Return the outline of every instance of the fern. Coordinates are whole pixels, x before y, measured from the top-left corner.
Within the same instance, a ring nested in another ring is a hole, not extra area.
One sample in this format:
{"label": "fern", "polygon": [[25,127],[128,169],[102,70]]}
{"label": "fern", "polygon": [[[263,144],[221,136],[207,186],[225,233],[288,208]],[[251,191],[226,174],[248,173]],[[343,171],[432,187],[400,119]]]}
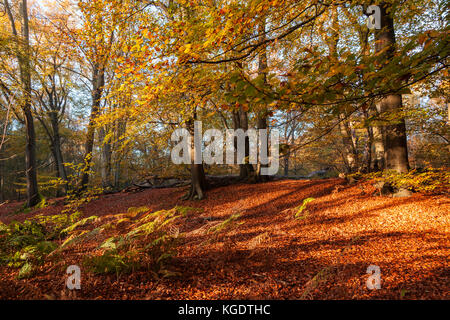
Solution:
{"label": "fern", "polygon": [[[181,209],[177,207],[170,210],[164,210],[148,213],[139,219],[122,218],[123,215],[118,217],[115,224],[121,223],[125,219],[131,223],[131,230],[126,234],[108,238],[99,245],[97,249],[104,251],[100,255],[87,257],[84,262],[86,266],[96,273],[125,273],[138,268],[142,268],[146,265],[152,272],[152,274],[165,276],[174,275],[164,267],[165,262],[174,255],[176,254],[175,247],[176,240],[179,236],[179,232],[173,232],[175,221],[184,215],[187,209]],[[148,210],[136,208],[128,211],[128,213],[144,212]]]}
{"label": "fern", "polygon": [[121,254],[115,250],[110,250],[105,252],[101,256],[86,257],[83,262],[92,272],[100,274],[109,273],[115,273],[117,274],[130,272],[140,267],[139,263],[137,262],[136,257],[137,253],[130,251],[125,254]]}
{"label": "fern", "polygon": [[296,213],[294,217],[299,220],[306,218],[306,216],[301,216],[302,212],[306,209],[308,203],[309,203],[315,200],[316,199],[311,197],[309,198],[304,199],[302,205],[296,208]]}
{"label": "fern", "polygon": [[60,234],[68,234],[77,228],[86,224],[97,219],[99,217],[95,216],[92,216],[88,217],[76,222],[68,227],[60,231]]}
{"label": "fern", "polygon": [[127,212],[130,216],[134,217],[141,213],[147,212],[151,210],[147,207],[143,206],[141,207],[132,207],[128,208]]}
{"label": "fern", "polygon": [[[241,217],[241,214],[234,214],[229,217],[229,218],[218,224],[208,229],[208,233],[216,234],[232,228],[236,226],[236,225],[235,221]],[[243,222],[239,223],[242,224]]]}

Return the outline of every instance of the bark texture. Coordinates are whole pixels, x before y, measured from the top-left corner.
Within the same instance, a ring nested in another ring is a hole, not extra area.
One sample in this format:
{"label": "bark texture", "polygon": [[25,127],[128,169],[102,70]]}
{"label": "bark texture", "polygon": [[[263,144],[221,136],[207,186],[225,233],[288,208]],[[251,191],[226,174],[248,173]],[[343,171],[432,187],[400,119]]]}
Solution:
{"label": "bark texture", "polygon": [[[384,153],[385,169],[392,170],[401,173],[409,171],[408,156],[407,141],[405,119],[397,116],[395,121],[385,121],[383,127]],[[393,59],[395,51],[395,43],[396,43],[393,18],[390,4],[383,2],[380,4],[381,14],[381,29],[376,32],[376,40],[375,51],[378,53],[383,51],[380,56],[382,64],[386,64]],[[379,111],[382,117],[399,114],[402,110],[402,96],[399,94],[389,94],[380,100],[378,104]]]}

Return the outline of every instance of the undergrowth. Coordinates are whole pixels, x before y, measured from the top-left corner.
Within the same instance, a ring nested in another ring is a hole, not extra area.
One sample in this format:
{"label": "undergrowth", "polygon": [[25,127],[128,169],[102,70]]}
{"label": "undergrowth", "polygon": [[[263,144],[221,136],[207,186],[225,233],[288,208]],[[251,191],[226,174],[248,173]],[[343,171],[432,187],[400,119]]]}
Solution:
{"label": "undergrowth", "polygon": [[448,194],[450,187],[450,173],[447,168],[434,168],[428,166],[420,169],[413,169],[406,173],[399,173],[391,170],[387,170],[368,174],[357,174],[351,175],[357,180],[361,179],[366,180],[373,180],[387,183],[396,189],[407,189],[411,191],[432,194]]}
{"label": "undergrowth", "polygon": [[[56,260],[59,253],[73,246],[94,240],[100,243],[93,253],[85,257],[82,263],[91,271],[95,273],[124,273],[139,269],[147,269],[156,277],[164,277],[176,275],[166,267],[166,263],[176,252],[176,244],[181,235],[176,225],[176,221],[197,209],[186,207],[176,207],[170,210],[161,210],[153,213],[147,207],[129,208],[127,213],[114,216],[113,221],[101,224],[97,216],[83,218],[79,211],[69,212],[74,210],[78,205],[67,207],[61,214],[45,216],[39,215],[21,222],[14,221],[6,225],[0,222],[0,265],[21,269],[18,274],[19,278],[31,277],[35,272],[38,266],[51,259]],[[108,234],[113,236],[106,237],[105,230],[109,230]]]}
{"label": "undergrowth", "polygon": [[0,265],[5,265],[12,267],[21,268],[19,274],[19,278],[23,278],[32,275],[35,266],[42,264],[47,256],[59,246],[54,240],[61,239],[64,235],[63,231],[79,219],[79,211],[70,215],[64,214],[49,216],[44,216],[40,215],[21,222],[14,221],[7,225],[0,222]]}
{"label": "undergrowth", "polygon": [[176,245],[181,236],[175,222],[186,215],[190,208],[176,207],[170,210],[162,210],[146,214],[140,218],[136,218],[139,212],[146,211],[143,208],[129,209],[127,214],[118,217],[117,223],[128,222],[127,233],[121,234],[105,239],[97,248],[100,254],[87,257],[82,263],[95,273],[128,273],[138,269],[145,269],[149,271],[156,277],[165,277],[177,274],[166,269],[166,261],[176,254]]}

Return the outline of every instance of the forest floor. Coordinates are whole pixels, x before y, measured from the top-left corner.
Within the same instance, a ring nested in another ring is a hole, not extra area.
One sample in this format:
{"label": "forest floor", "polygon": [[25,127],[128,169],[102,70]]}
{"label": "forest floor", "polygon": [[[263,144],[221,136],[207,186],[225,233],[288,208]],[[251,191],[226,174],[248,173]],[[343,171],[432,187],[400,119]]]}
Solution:
{"label": "forest floor", "polygon": [[[348,185],[341,179],[320,180],[286,180],[255,184],[240,184],[217,188],[208,192],[206,201],[182,201],[178,199],[185,193],[185,188],[151,189],[136,193],[119,193],[102,196],[83,207],[84,216],[95,215],[105,217],[126,212],[129,207],[146,206],[153,210],[170,209],[177,205],[202,208],[202,211],[188,216],[180,228],[184,235],[178,247],[178,253],[170,262],[168,269],[179,272],[179,276],[155,280],[146,271],[136,271],[130,274],[97,275],[82,269],[81,288],[70,293],[65,288],[66,266],[79,263],[92,247],[84,245],[67,251],[61,263],[45,263],[32,278],[17,280],[18,269],[0,267],[0,299],[62,299],[66,298],[85,299],[450,299],[449,261],[450,199],[446,196],[416,194],[408,198],[375,197],[373,185],[367,183]],[[206,242],[207,235],[198,231],[214,221],[222,221],[237,213],[241,214],[237,225],[212,241]],[[11,214],[16,203],[0,206],[0,221],[22,220],[36,213],[53,214],[60,212],[63,206],[56,204],[29,214]],[[381,271],[381,290],[369,290],[365,284],[368,278],[367,269],[370,265],[379,266]],[[293,219],[294,208],[302,204],[304,198],[314,197],[300,219]]]}

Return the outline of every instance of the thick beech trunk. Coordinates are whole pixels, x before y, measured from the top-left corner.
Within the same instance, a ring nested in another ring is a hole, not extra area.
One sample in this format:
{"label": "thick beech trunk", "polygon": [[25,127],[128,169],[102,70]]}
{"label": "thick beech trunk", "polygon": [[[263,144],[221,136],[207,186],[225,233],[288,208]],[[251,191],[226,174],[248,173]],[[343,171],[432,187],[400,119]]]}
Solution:
{"label": "thick beech trunk", "polygon": [[[205,196],[205,192],[207,188],[206,176],[204,170],[203,163],[197,165],[194,160],[195,160],[196,148],[201,148],[202,145],[196,146],[194,139],[192,139],[191,156],[191,185],[189,190],[187,194],[182,198],[185,200],[195,200],[193,199],[202,200]],[[193,119],[187,123],[187,128],[192,137],[194,135],[194,122],[196,119],[196,113],[194,112]]]}
{"label": "thick beech trunk", "polygon": [[[387,121],[383,124],[385,169],[392,170],[401,173],[409,171],[408,157],[407,140],[405,120],[402,116],[394,121]],[[380,4],[381,14],[381,29],[376,32],[376,43],[375,50],[377,53],[385,50],[381,55],[382,63],[387,63],[394,58],[396,40],[395,39],[394,24],[392,16],[391,6],[384,2]],[[399,114],[402,110],[402,96],[399,94],[389,94],[380,100],[378,105],[381,116]]]}
{"label": "thick beech trunk", "polygon": [[[248,159],[250,152],[250,147],[249,138],[247,135],[245,138],[245,153],[246,163],[242,164],[239,164],[240,170],[240,179],[249,179],[254,173],[254,169],[252,164],[248,163]],[[247,112],[243,110],[242,106],[240,106],[238,111],[233,111],[233,124],[235,130],[242,129],[245,133],[248,129],[248,116]],[[237,145],[237,137],[234,142],[236,149]]]}

